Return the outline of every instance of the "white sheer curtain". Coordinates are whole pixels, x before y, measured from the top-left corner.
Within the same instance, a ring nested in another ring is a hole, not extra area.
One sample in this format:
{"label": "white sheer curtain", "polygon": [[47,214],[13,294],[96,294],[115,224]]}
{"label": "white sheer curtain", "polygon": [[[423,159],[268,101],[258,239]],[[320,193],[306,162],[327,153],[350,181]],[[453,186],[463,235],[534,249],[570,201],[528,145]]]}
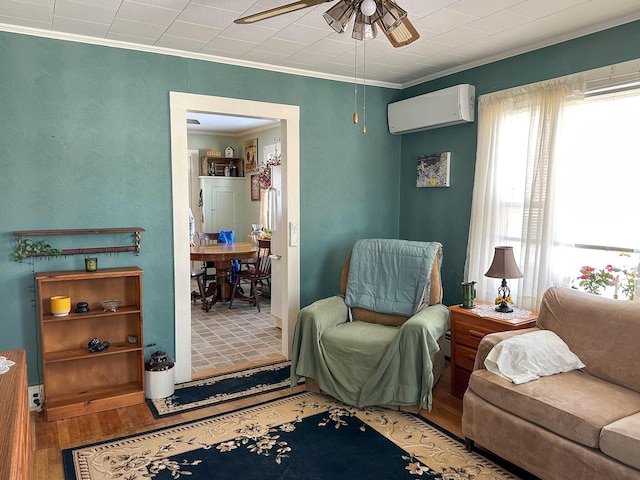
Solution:
{"label": "white sheer curtain", "polygon": [[465,281],[476,281],[477,296],[479,300],[492,301],[496,296],[500,280],[488,278],[484,276],[492,261],[495,246],[502,245],[513,246],[516,260],[524,275],[522,280],[509,280],[512,298],[518,306],[537,311],[543,292],[556,281],[552,272],[555,225],[554,185],[557,159],[555,155],[556,135],[564,107],[583,91],[583,82],[576,76],[484,95],[479,98],[478,117],[478,142],[470,227],[465,268]]}

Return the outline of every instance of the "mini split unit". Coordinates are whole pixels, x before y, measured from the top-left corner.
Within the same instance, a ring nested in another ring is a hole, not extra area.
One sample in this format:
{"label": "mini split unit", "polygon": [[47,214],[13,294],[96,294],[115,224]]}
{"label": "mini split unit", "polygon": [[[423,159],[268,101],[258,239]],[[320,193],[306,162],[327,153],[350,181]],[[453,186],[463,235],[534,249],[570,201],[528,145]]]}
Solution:
{"label": "mini split unit", "polygon": [[388,124],[390,133],[397,135],[437,128],[474,121],[475,105],[475,87],[467,83],[455,86],[388,104]]}

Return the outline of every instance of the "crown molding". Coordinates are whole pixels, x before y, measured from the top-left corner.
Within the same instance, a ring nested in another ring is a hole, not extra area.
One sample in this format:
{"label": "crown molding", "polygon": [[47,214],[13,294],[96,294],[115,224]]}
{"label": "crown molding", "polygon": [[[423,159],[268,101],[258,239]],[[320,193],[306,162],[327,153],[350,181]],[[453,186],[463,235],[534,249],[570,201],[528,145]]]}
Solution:
{"label": "crown molding", "polygon": [[[52,39],[130,50],[174,56],[191,59],[269,71],[280,73],[335,81],[352,84],[354,78],[339,75],[327,74],[289,67],[276,66],[250,61],[194,52],[190,52],[149,45],[137,44],[115,40],[87,36],[69,33],[44,30],[30,27],[17,26],[0,22],[0,31]],[[402,85],[395,83],[367,79],[367,86],[374,86],[393,89],[401,89]]]}

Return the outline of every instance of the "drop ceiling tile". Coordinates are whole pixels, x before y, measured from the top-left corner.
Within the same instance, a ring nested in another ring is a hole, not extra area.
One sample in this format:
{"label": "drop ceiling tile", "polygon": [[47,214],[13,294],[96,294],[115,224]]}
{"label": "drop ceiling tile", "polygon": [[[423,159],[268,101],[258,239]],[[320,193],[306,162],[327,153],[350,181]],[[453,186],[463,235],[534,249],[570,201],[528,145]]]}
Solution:
{"label": "drop ceiling tile", "polygon": [[208,42],[223,31],[222,29],[207,26],[188,23],[179,21],[174,21],[165,32],[168,35],[185,38],[191,38],[196,40]]}
{"label": "drop ceiling tile", "polygon": [[15,16],[5,16],[0,13],[0,23],[3,23],[9,25],[39,29],[46,31],[51,29],[51,21],[40,21],[28,19],[13,17]]}
{"label": "drop ceiling tile", "polygon": [[533,17],[513,12],[509,10],[503,10],[474,21],[466,25],[467,27],[485,32],[489,34],[493,34],[510,29],[529,22],[533,20]]}
{"label": "drop ceiling tile", "polygon": [[314,43],[328,36],[331,32],[327,29],[322,29],[301,25],[292,24],[284,28],[272,37],[275,38],[309,44]]}
{"label": "drop ceiling tile", "polygon": [[419,56],[401,53],[395,53],[395,54],[372,60],[367,64],[385,65],[388,67],[393,67],[402,66],[406,67],[419,61],[422,58]]}
{"label": "drop ceiling tile", "polygon": [[468,24],[477,19],[475,17],[445,9],[442,9],[419,19],[412,23],[417,27],[421,29],[423,28],[433,32],[443,33]]}
{"label": "drop ceiling tile", "polygon": [[201,50],[208,42],[180,37],[176,37],[168,35],[164,35],[155,42],[156,46],[178,50],[197,52]]}
{"label": "drop ceiling tile", "polygon": [[296,64],[299,69],[303,66],[307,67],[314,67],[318,65],[326,62],[332,58],[332,57],[328,55],[318,54],[312,54],[308,52],[300,51],[286,58],[281,64],[286,65],[294,66]]}
{"label": "drop ceiling tile", "polygon": [[487,33],[477,30],[463,27],[442,34],[432,38],[432,41],[452,47],[457,47],[469,43],[476,42],[489,35]]}
{"label": "drop ceiling tile", "polygon": [[122,35],[141,38],[156,40],[164,33],[165,27],[157,25],[146,24],[117,18],[112,23],[109,33],[112,33],[116,35]]}
{"label": "drop ceiling tile", "polygon": [[53,24],[53,28],[58,31],[94,37],[105,38],[109,30],[110,25],[105,23],[88,22],[71,18],[68,18],[56,15]]}
{"label": "drop ceiling tile", "polygon": [[[76,3],[95,6],[103,8],[118,9],[122,2],[122,0],[72,0]],[[56,0],[56,6],[60,3]]]}
{"label": "drop ceiling tile", "polygon": [[[254,5],[255,1],[253,0],[214,0],[216,7],[221,9],[243,14],[249,8]],[[199,4],[207,6],[212,4],[212,0],[191,0],[191,4]]]}
{"label": "drop ceiling tile", "polygon": [[418,1],[401,1],[401,7],[408,12],[410,20],[413,22],[415,18],[420,18],[433,13],[437,11],[448,7],[456,3],[459,0],[434,0],[426,1],[420,0]]}
{"label": "drop ceiling tile", "polygon": [[306,47],[304,51],[308,52],[311,54],[317,54],[332,55],[332,56],[349,51],[353,49],[353,44],[347,44],[349,43],[335,41],[335,40],[326,39],[323,41],[314,43]]}
{"label": "drop ceiling tile", "polygon": [[277,31],[277,30],[265,28],[258,25],[243,25],[231,24],[224,30],[223,35],[227,38],[260,43],[273,36]]}
{"label": "drop ceiling tile", "polygon": [[[460,0],[446,8],[449,10],[479,18],[496,13],[502,10],[516,6],[526,2],[526,0],[484,0],[480,1],[476,0]],[[587,1],[585,0],[577,0],[580,1]]]}
{"label": "drop ceiling tile", "polygon": [[[613,0],[609,3],[591,1],[566,10],[566,13],[579,16],[588,24],[596,22],[601,22],[613,20],[623,17],[625,18],[619,23],[626,23],[635,20],[640,19],[640,2],[637,0]],[[619,8],[612,10],[611,5],[614,4]]]}
{"label": "drop ceiling tile", "polygon": [[185,8],[185,7],[189,2],[189,0],[135,0],[136,3],[140,4],[147,5],[175,10],[179,11]]}
{"label": "drop ceiling tile", "polygon": [[189,23],[199,24],[219,28],[226,28],[237,18],[237,14],[234,12],[205,5],[196,4],[192,2],[184,8],[177,18],[177,20],[183,21]]}
{"label": "drop ceiling tile", "polygon": [[27,3],[19,1],[10,0],[0,2],[0,16],[12,17],[14,18],[27,19],[32,22],[41,23],[47,23],[51,24],[54,10],[53,5],[49,1],[49,5],[39,5],[36,3]]}
{"label": "drop ceiling tile", "polygon": [[[71,0],[56,0],[55,17],[67,17],[65,18],[89,22],[108,24],[112,22],[117,12],[117,8],[91,5],[84,3]],[[54,21],[54,29],[56,28]]]}
{"label": "drop ceiling tile", "polygon": [[589,0],[527,0],[509,8],[510,11],[520,14],[535,18],[544,17],[567,9],[577,5],[590,3]]}
{"label": "drop ceiling tile", "polygon": [[450,49],[449,52],[455,54],[476,58],[487,58],[498,54],[505,49],[504,48],[495,44],[482,41],[472,42]]}
{"label": "drop ceiling tile", "polygon": [[237,55],[242,55],[257,47],[260,44],[253,42],[243,41],[235,39],[226,38],[221,36],[217,36],[206,46],[201,51],[214,54],[220,54],[220,52]]}
{"label": "drop ceiling tile", "polygon": [[117,15],[117,19],[133,21],[140,23],[162,26],[166,28],[175,20],[179,13],[178,10],[164,8],[141,4],[125,0],[119,9]]}
{"label": "drop ceiling tile", "polygon": [[280,61],[286,59],[287,55],[280,54],[275,52],[261,51],[255,49],[250,51],[246,54],[241,57],[244,60],[251,61],[264,64],[279,64]]}
{"label": "drop ceiling tile", "polygon": [[262,50],[274,51],[287,56],[291,55],[299,51],[305,47],[305,44],[275,38],[271,38],[260,44],[259,49]]}
{"label": "drop ceiling tile", "polygon": [[135,44],[148,45],[153,45],[156,39],[154,38],[150,38],[128,34],[122,33],[115,33],[110,31],[106,38],[113,40]]}

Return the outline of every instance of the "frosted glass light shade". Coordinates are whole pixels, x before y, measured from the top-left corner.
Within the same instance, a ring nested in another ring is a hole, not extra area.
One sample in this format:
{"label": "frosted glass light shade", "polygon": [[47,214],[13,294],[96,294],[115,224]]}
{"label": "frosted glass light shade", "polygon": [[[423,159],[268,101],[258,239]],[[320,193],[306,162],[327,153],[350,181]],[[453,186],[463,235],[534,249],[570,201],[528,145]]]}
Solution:
{"label": "frosted glass light shade", "polygon": [[377,35],[377,30],[374,22],[372,22],[372,17],[364,15],[362,12],[358,11],[356,14],[356,21],[355,21],[352,33],[352,38],[359,40],[368,40],[375,39]]}
{"label": "frosted glass light shade", "polygon": [[344,32],[349,22],[351,17],[355,10],[355,2],[347,0],[342,0],[339,2],[324,13],[323,16],[329,25],[338,33]]}

